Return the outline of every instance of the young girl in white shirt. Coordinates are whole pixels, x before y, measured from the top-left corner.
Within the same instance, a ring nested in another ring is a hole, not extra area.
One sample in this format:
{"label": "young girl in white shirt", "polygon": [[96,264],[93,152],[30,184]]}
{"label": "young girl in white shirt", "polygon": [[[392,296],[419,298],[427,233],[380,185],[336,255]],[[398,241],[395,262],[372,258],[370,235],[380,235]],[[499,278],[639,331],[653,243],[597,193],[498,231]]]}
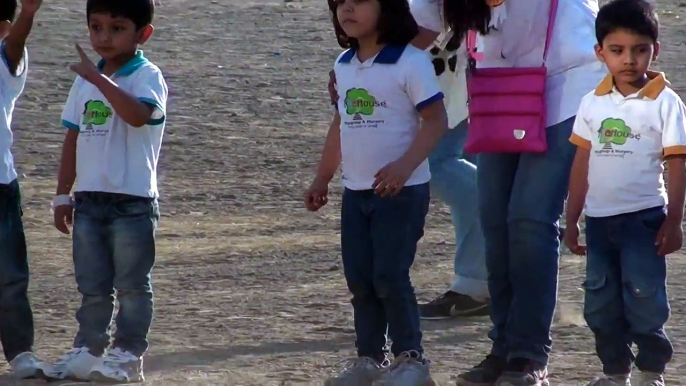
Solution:
{"label": "young girl in white shirt", "polygon": [[[415,257],[417,244],[423,235],[425,217],[428,211],[430,174],[427,158],[447,129],[447,118],[440,89],[428,54],[410,45],[418,30],[406,0],[328,0],[338,41],[346,51],[339,56],[334,67],[337,80],[338,100],[315,179],[305,194],[305,203],[308,210],[317,211],[327,203],[328,186],[341,163],[344,189],[341,218],[341,242],[344,273],[352,298],[356,336],[357,355],[339,373],[327,379],[325,385],[432,385],[428,362],[424,357],[417,304],[409,273]],[[387,330],[392,342],[393,362],[389,367],[385,351]]]}

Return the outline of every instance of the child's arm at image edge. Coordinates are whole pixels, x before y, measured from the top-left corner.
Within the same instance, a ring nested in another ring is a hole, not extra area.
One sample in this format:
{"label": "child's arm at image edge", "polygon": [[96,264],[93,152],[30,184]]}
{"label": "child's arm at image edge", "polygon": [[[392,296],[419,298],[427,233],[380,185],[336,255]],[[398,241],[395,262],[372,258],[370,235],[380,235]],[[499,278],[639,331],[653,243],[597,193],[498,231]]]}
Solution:
{"label": "child's arm at image edge", "polygon": [[667,99],[661,106],[663,121],[662,143],[664,156],[667,166],[668,184],[667,188],[668,200],[667,215],[669,220],[679,224],[683,218],[686,184],[686,168],[684,163],[686,158],[686,107],[678,96],[674,94],[673,99]]}
{"label": "child's arm at image edge", "polygon": [[683,215],[686,191],[686,160],[684,155],[666,156],[668,180],[667,188],[668,200],[667,216],[671,219],[680,223],[683,219]]}
{"label": "child's arm at image edge", "polygon": [[340,126],[341,122],[340,114],[336,111],[329,128],[323,148],[319,165],[317,171],[316,178],[323,180],[327,182],[331,181],[339,167],[341,162]]}
{"label": "child's arm at image edge", "polygon": [[57,185],[56,195],[68,195],[70,194],[76,179],[76,149],[79,132],[78,130],[68,129],[65,138],[63,145]]}
{"label": "child's arm at image edge", "polygon": [[12,27],[8,36],[5,41],[4,54],[10,74],[17,75],[17,70],[23,58],[24,54],[26,41],[33,27],[34,15],[28,12],[20,11],[20,13]]}

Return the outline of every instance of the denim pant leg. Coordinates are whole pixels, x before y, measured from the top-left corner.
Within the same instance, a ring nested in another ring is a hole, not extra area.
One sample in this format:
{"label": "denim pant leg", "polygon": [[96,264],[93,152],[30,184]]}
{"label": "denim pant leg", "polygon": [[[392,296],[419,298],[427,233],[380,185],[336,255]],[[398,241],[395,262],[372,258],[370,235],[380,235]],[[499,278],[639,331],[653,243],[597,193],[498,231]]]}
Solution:
{"label": "denim pant leg", "polygon": [[25,236],[22,220],[21,197],[19,185],[16,180],[9,184],[0,186],[0,339],[7,362],[13,360],[17,355],[31,350],[34,343],[34,327],[33,316],[27,293],[29,282],[29,267]]}
{"label": "denim pant leg", "polygon": [[410,269],[414,261],[418,242],[423,237],[425,220],[429,205],[429,183],[426,184],[404,187],[398,195],[391,197],[374,196],[371,214],[371,231],[374,254],[373,283],[375,292],[380,299],[386,314],[389,335],[393,343],[391,349],[395,357],[404,352],[415,350],[422,353],[422,335],[420,326],[419,313],[415,293],[410,278]]}
{"label": "denim pant leg", "polygon": [[510,255],[508,237],[508,225],[507,221],[510,198],[519,161],[519,155],[511,154],[479,154],[477,158],[478,165],[477,172],[478,191],[484,193],[479,195],[479,214],[485,241],[485,254],[488,277],[488,285],[491,305],[490,310],[490,315],[493,326],[488,336],[493,342],[491,354],[505,359],[508,354],[506,332],[513,292],[509,277]]}
{"label": "denim pant leg", "polygon": [[100,355],[110,344],[110,328],[114,307],[114,268],[109,237],[108,221],[105,215],[110,203],[93,193],[76,193],[73,232],[73,259],[78,290],[82,296],[82,303],[76,314],[79,327],[74,343],[74,347],[87,347],[95,355]]}
{"label": "denim pant leg", "polygon": [[494,342],[492,353],[499,356],[507,356],[511,358],[525,358],[546,364],[551,347],[550,329],[556,303],[559,256],[559,219],[562,213],[567,192],[569,175],[575,149],[568,141],[573,125],[574,117],[546,129],[549,150],[542,154],[486,154],[479,157],[477,170],[480,195],[480,210],[486,245],[486,258],[489,275],[489,289],[491,297],[491,316],[495,326],[489,335]]}
{"label": "denim pant leg", "polygon": [[560,255],[559,222],[567,195],[570,172],[576,149],[569,141],[575,118],[573,117],[546,129],[548,151],[542,154],[527,153],[521,155],[513,188],[508,215],[508,229],[510,257],[510,279],[513,289],[513,293],[507,329],[507,343],[510,357],[530,359],[546,365],[553,345],[550,334],[557,297],[559,261]]}
{"label": "denim pant leg", "polygon": [[603,373],[609,375],[624,375],[630,373],[634,357],[631,348],[632,342],[628,324],[625,317],[625,307],[622,295],[622,275],[620,250],[613,237],[617,232],[618,221],[617,216],[601,218],[586,217],[586,239],[588,248],[587,255],[585,289],[584,316],[588,326],[595,336],[596,352],[603,365]]}
{"label": "denim pant leg", "polygon": [[159,208],[157,200],[140,197],[127,197],[113,201],[108,214],[111,218],[109,233],[112,250],[114,269],[113,285],[115,289],[120,307],[116,319],[116,330],[112,347],[128,351],[141,357],[148,349],[149,345],[147,340],[153,317],[153,290],[150,276],[155,263],[155,232],[159,218]]}
{"label": "denim pant leg", "polygon": [[341,238],[342,260],[347,286],[352,295],[357,352],[359,357],[369,357],[381,362],[386,358],[385,352],[387,321],[383,305],[376,295],[373,285],[374,259],[374,251],[372,242],[370,217],[371,203],[374,194],[373,190],[356,191],[345,189],[342,200],[341,225]]}
{"label": "denim pant leg", "polygon": [[432,177],[431,182],[431,191],[450,208],[455,235],[456,247],[454,262],[455,280],[451,287],[451,291],[467,295],[477,299],[485,299],[489,297],[488,293],[487,274],[485,256],[484,239],[478,214],[477,175],[476,165],[463,158],[463,147],[467,132],[467,120],[447,132],[429,159]]}
{"label": "denim pant leg", "polygon": [[670,308],[667,295],[667,265],[665,256],[659,256],[655,244],[657,234],[666,217],[665,208],[659,207],[638,212],[624,216],[623,226],[616,236],[621,242],[621,255],[622,275],[624,284],[623,293],[626,319],[630,327],[632,338],[638,349],[635,364],[640,371],[662,373],[673,356],[674,350],[665,332],[664,327],[670,317]]}

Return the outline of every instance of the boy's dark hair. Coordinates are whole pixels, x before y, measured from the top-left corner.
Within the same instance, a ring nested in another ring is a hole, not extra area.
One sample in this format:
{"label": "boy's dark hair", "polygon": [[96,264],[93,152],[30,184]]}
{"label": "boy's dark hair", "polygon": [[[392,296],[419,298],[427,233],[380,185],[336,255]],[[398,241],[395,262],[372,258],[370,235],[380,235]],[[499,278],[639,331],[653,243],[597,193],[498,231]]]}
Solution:
{"label": "boy's dark hair", "polygon": [[87,9],[87,20],[90,21],[90,16],[94,13],[103,13],[112,15],[114,17],[122,17],[133,21],[138,30],[148,25],[152,24],[154,13],[154,0],[88,0],[86,5]]}
{"label": "boy's dark hair", "polygon": [[17,0],[2,0],[0,3],[0,21],[8,21],[13,22],[16,15],[16,12],[18,7]]}
{"label": "boy's dark hair", "polygon": [[485,0],[444,0],[443,4],[445,19],[447,24],[451,29],[453,33],[453,41],[457,43],[457,47],[464,40],[470,30],[475,30],[484,35],[488,34],[491,17],[491,9]]}
{"label": "boy's dark hair", "polygon": [[658,36],[659,26],[658,17],[653,6],[647,0],[614,0],[601,7],[597,16],[595,27],[596,35],[599,44],[602,44],[607,35],[619,29],[627,30],[642,36],[648,37],[655,42],[658,40]]}
{"label": "boy's dark hair", "polygon": [[[407,0],[377,0],[380,5],[380,13],[377,28],[379,34],[378,41],[379,44],[406,46],[419,34],[419,28],[412,14]],[[338,43],[343,48],[359,49],[359,44],[357,39],[348,37],[342,28],[337,17],[337,8],[340,0],[328,0],[328,4],[332,18]]]}

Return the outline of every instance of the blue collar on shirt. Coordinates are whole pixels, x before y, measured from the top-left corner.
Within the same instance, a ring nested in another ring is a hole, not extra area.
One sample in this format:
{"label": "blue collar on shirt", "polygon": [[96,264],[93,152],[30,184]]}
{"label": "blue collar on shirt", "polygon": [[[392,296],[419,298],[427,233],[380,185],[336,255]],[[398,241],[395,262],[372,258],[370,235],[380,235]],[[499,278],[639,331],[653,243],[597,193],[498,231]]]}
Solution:
{"label": "blue collar on shirt", "polygon": [[[121,67],[114,73],[114,76],[128,76],[132,74],[146,63],[148,62],[144,55],[142,50],[138,50],[135,56]],[[102,71],[105,64],[105,60],[101,59],[97,64],[97,68]]]}
{"label": "blue collar on shirt", "polygon": [[[378,53],[373,62],[375,64],[396,64],[402,55],[407,46],[387,45]],[[340,58],[339,63],[350,63],[353,58],[356,54],[356,50],[352,49],[348,49]]]}

